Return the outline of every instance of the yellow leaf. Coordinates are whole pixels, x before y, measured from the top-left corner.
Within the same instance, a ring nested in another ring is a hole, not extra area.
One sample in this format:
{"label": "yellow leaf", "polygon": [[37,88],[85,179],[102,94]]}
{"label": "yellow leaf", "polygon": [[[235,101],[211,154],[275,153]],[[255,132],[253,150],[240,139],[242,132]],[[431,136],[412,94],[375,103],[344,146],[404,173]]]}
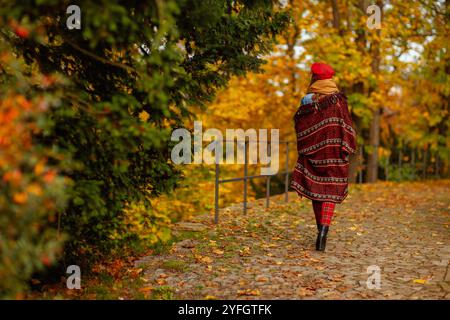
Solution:
{"label": "yellow leaf", "polygon": [[205,256],[206,257],[199,256],[198,259],[202,262],[207,263],[205,264],[209,264],[213,262],[213,259],[209,257]]}
{"label": "yellow leaf", "polygon": [[42,193],[42,189],[39,184],[33,183],[29,185],[26,190],[28,192],[37,196],[40,196]]}
{"label": "yellow leaf", "polygon": [[425,279],[414,279],[413,282],[415,283],[422,284],[426,284],[427,282],[427,280]]}
{"label": "yellow leaf", "polygon": [[238,290],[238,295],[243,296],[241,295],[252,296],[259,296],[260,294],[260,290],[258,289],[244,289],[242,290]]}

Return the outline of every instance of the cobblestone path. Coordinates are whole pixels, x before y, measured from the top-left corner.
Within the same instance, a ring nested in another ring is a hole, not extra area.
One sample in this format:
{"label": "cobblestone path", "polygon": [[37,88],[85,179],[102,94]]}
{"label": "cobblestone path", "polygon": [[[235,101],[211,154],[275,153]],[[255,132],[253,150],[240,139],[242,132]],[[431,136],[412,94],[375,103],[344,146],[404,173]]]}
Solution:
{"label": "cobblestone path", "polygon": [[[146,286],[151,290],[170,292],[170,297],[176,299],[442,299],[450,299],[450,180],[403,183],[382,183],[350,186],[350,196],[338,207],[329,233],[326,253],[316,252],[314,248],[316,228],[310,201],[306,199],[299,199],[295,193],[289,193],[289,202],[285,203],[282,196],[272,197],[270,208],[266,210],[264,199],[253,202],[245,217],[242,213],[242,209],[238,206],[222,209],[219,226],[212,224],[211,216],[198,217],[189,223],[180,223],[177,232],[185,238],[163,254],[142,257],[135,266],[142,268]],[[375,275],[367,270],[371,266],[380,270],[380,289],[370,289],[367,285],[368,276]]]}

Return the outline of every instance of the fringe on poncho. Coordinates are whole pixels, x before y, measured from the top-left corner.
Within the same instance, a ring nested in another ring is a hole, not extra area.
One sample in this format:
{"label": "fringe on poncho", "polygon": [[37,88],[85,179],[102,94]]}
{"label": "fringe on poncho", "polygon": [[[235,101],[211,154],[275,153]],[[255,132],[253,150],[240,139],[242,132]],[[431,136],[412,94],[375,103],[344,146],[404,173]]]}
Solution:
{"label": "fringe on poncho", "polygon": [[339,92],[322,97],[319,101],[300,106],[294,117],[297,140],[298,159],[293,174],[291,186],[300,195],[313,200],[340,203],[345,199],[348,193],[348,181],[349,155],[355,153],[356,145],[356,133],[353,127],[351,117],[348,109],[346,96]]}

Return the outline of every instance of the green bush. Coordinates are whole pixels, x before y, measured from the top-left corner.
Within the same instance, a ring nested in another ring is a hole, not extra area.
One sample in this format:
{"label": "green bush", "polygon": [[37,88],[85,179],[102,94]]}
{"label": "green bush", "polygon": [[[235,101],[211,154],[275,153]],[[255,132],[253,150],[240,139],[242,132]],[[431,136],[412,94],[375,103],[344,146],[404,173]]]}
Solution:
{"label": "green bush", "polygon": [[[37,201],[33,210],[42,213],[42,219],[56,211],[60,214],[60,227],[69,238],[64,251],[66,263],[83,265],[88,257],[96,257],[127,244],[137,230],[126,228],[128,203],[138,204],[140,214],[150,208],[150,199],[172,190],[177,184],[181,173],[169,162],[171,146],[170,136],[173,129],[182,125],[182,120],[192,116],[190,106],[203,105],[212,99],[217,89],[224,86],[232,75],[241,75],[248,71],[258,71],[274,37],[287,25],[287,15],[274,10],[274,1],[200,1],[188,0],[109,2],[77,1],[81,11],[81,30],[67,30],[66,25],[68,1],[35,1],[13,2],[0,0],[0,30],[1,54],[12,52],[26,63],[25,70],[20,71],[19,78],[31,77],[35,84],[22,93],[34,99],[41,95],[50,105],[36,122],[43,126],[41,131],[33,133],[34,148],[30,150],[30,162],[44,150],[54,152],[46,163],[73,182],[71,188],[51,186],[52,197],[67,197],[68,201],[64,211],[58,206],[47,212]],[[10,230],[22,225],[18,237],[29,229],[26,211],[19,208],[9,218],[5,217],[1,227]],[[3,90],[12,87],[10,68],[15,64],[13,60],[5,60],[0,69],[0,84]],[[158,217],[147,232],[158,234],[164,227]],[[149,55],[141,55],[135,47],[145,43],[150,50]],[[40,231],[42,236],[55,229],[43,227]],[[1,197],[8,197],[8,187],[2,187]],[[38,264],[35,256],[30,258],[29,264]],[[10,172],[11,168],[2,166],[2,173]],[[144,121],[140,116],[144,111],[148,116]],[[49,237],[43,245],[53,245]],[[10,236],[6,231],[1,234],[9,240]],[[20,279],[27,279],[28,271]],[[19,269],[13,277],[19,277]]]}
{"label": "green bush", "polygon": [[[20,298],[22,293],[27,287],[27,281],[32,274],[53,264],[61,255],[62,244],[65,236],[57,233],[58,215],[65,208],[70,181],[59,174],[58,169],[51,163],[61,156],[57,151],[34,143],[33,139],[49,127],[45,113],[47,109],[53,107],[57,100],[50,100],[43,94],[33,89],[33,81],[41,78],[32,72],[31,76],[23,77],[25,70],[22,61],[17,59],[10,53],[4,52],[0,57],[0,65],[9,64],[7,75],[3,74],[0,92],[0,298]],[[55,91],[54,99],[58,95]]]}
{"label": "green bush", "polygon": [[418,179],[418,174],[417,169],[413,166],[409,164],[405,164],[401,166],[395,165],[389,165],[388,170],[388,175],[387,179],[393,181],[398,181],[396,182],[405,181],[412,181]]}

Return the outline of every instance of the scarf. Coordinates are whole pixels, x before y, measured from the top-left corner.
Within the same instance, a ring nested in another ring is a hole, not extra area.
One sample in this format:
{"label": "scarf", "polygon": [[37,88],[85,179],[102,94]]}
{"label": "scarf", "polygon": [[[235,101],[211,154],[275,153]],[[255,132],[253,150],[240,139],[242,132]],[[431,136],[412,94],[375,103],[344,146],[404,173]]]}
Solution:
{"label": "scarf", "polygon": [[335,82],[333,79],[326,79],[324,80],[317,80],[310,84],[309,88],[308,89],[308,93],[315,93],[328,95],[329,94],[335,93],[339,91]]}
{"label": "scarf", "polygon": [[294,119],[297,138],[298,159],[292,177],[291,187],[301,195],[313,200],[340,203],[344,200],[348,192],[348,180],[349,154],[355,153],[356,145],[356,133],[353,128],[350,114],[348,110],[347,101],[344,94],[339,92],[327,95],[312,103],[301,106],[296,113]]}

